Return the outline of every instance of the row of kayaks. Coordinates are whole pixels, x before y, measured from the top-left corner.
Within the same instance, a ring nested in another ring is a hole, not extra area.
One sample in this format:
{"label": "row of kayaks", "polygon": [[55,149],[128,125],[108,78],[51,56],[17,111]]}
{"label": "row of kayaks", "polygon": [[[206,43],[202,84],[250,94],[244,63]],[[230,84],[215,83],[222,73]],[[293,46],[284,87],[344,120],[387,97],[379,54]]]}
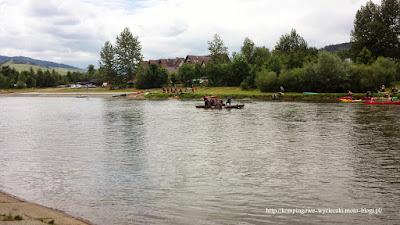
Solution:
{"label": "row of kayaks", "polygon": [[[386,97],[362,97],[361,99],[357,99],[359,100],[367,101],[370,100],[374,99],[375,100],[390,100],[390,98]],[[352,97],[347,96],[345,97],[337,98],[337,100],[356,100],[356,99],[355,99]],[[398,99],[398,97],[393,97],[393,99]]]}
{"label": "row of kayaks", "polygon": [[[342,102],[351,103],[360,102],[364,102],[364,104],[373,105],[377,104],[378,105],[395,105],[399,104],[400,106],[400,101],[391,101],[391,99],[390,98],[384,97],[364,97],[361,99],[354,99],[351,97],[344,97],[336,99],[339,100]],[[398,97],[393,97],[392,99],[398,99]],[[375,101],[376,100],[378,101]]]}

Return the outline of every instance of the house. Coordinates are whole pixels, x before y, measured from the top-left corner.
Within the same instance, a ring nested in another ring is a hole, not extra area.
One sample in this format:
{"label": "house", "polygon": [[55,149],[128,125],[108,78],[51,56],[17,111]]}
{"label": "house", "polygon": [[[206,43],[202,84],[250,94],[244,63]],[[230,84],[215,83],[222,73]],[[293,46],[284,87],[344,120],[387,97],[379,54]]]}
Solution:
{"label": "house", "polygon": [[202,65],[200,66],[204,66],[204,65],[212,60],[210,56],[199,56],[189,55],[185,58],[184,62],[187,63],[194,64],[198,62]]}
{"label": "house", "polygon": [[144,68],[147,68],[148,65],[153,64],[161,65],[168,70],[169,73],[177,73],[179,69],[179,67],[183,64],[184,60],[184,58],[178,58],[178,57],[174,59],[164,59],[154,60],[144,61],[143,64]]}
{"label": "house", "polygon": [[161,59],[155,60],[143,61],[143,65],[145,69],[150,64],[154,64],[161,65],[168,70],[169,73],[178,73],[179,68],[183,63],[187,63],[194,64],[198,62],[203,66],[207,63],[211,61],[211,57],[209,56],[201,56],[187,55],[186,58],[178,58],[178,57],[174,59]]}

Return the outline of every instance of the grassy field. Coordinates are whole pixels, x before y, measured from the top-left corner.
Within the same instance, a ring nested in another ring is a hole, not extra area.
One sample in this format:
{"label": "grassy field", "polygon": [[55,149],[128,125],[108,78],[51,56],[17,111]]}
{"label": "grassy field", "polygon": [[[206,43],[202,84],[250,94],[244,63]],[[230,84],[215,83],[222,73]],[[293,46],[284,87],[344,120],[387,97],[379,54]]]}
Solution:
{"label": "grassy field", "polygon": [[82,73],[87,71],[70,69],[61,68],[51,68],[43,67],[35,65],[27,64],[16,64],[11,61],[13,60],[9,61],[4,64],[1,65],[4,66],[9,66],[12,68],[13,68],[19,72],[26,71],[30,71],[30,68],[34,68],[32,69],[36,72],[40,69],[43,71],[49,70],[51,73],[52,69],[53,69],[58,73],[62,75],[66,75],[68,71],[73,72],[78,72]]}

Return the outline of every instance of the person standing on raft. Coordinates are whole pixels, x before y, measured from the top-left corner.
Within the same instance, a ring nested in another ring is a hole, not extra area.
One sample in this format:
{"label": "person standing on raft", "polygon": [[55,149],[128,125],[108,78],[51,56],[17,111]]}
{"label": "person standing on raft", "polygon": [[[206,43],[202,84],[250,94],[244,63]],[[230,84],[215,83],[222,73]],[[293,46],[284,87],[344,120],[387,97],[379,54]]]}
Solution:
{"label": "person standing on raft", "polygon": [[231,105],[231,97],[228,97],[226,104],[227,106],[228,104]]}

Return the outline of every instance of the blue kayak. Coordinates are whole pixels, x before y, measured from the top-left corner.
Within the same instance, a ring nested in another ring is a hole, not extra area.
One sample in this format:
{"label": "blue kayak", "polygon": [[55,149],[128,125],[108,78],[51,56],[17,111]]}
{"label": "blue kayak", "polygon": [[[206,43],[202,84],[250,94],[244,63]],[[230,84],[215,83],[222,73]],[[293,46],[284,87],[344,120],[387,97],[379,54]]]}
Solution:
{"label": "blue kayak", "polygon": [[303,92],[303,94],[317,94],[319,93],[311,92]]}

